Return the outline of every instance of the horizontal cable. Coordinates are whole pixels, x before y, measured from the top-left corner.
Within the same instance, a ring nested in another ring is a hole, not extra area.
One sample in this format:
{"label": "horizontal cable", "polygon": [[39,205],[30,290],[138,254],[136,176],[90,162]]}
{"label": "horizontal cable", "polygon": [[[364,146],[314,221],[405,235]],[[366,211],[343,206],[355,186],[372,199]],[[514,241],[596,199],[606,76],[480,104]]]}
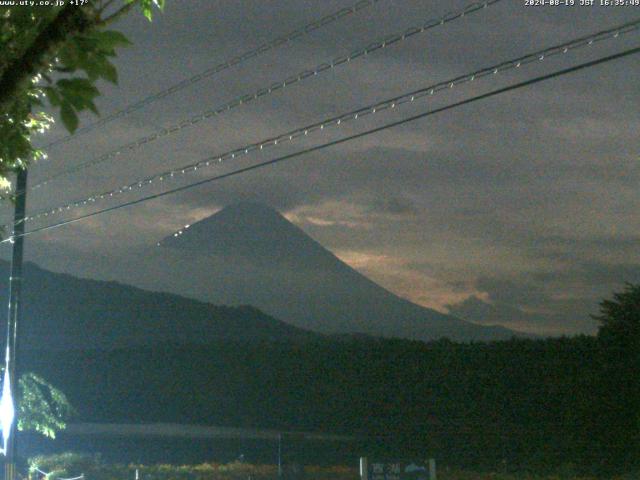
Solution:
{"label": "horizontal cable", "polygon": [[640,19],[633,22],[559,45],[531,53],[521,57],[484,68],[468,74],[444,81],[352,111],[281,134],[277,136],[241,147],[221,154],[208,157],[197,162],[149,176],[118,188],[100,193],[26,216],[24,221],[31,221],[51,216],[73,208],[78,208],[131,191],[141,189],[157,182],[162,182],[204,168],[215,166],[225,161],[235,159],[266,148],[293,141],[298,138],[323,131],[328,127],[336,127],[351,121],[358,120],[369,115],[392,109],[425,97],[429,98],[440,92],[445,91],[457,86],[533,63],[538,63],[554,56],[564,54],[577,49],[587,47],[608,39],[617,39],[622,35],[640,29]]}
{"label": "horizontal cable", "polygon": [[385,37],[356,50],[349,54],[335,58],[329,62],[320,64],[310,69],[304,70],[281,81],[270,84],[251,93],[241,95],[223,104],[181,121],[165,127],[149,135],[120,146],[94,159],[81,163],[57,173],[34,185],[32,189],[41,187],[56,179],[70,175],[133,151],[157,140],[182,131],[210,118],[219,116],[231,110],[315,76],[325,73],[359,58],[362,58],[376,51],[390,46],[436,27],[446,24],[483,9],[502,0],[490,0],[482,2],[476,2],[458,11],[449,13],[437,19],[432,19],[421,25],[409,28],[403,32]]}
{"label": "horizontal cable", "polygon": [[51,142],[42,147],[45,150],[70,141],[80,135],[91,131],[113,121],[124,117],[153,103],[223,71],[257,57],[269,51],[309,34],[351,14],[358,12],[377,3],[382,0],[360,0],[352,6],[344,8],[311,22],[303,27],[260,45],[256,48],[235,56],[171,86],[166,89],[150,95],[139,101],[79,129],[71,135],[67,135]]}
{"label": "horizontal cable", "polygon": [[93,212],[80,216],[30,230],[20,235],[13,236],[3,240],[0,243],[14,242],[14,238],[25,236],[71,224],[88,218],[176,193],[187,190],[206,184],[234,176],[281,162],[370,135],[423,118],[479,101],[501,94],[565,75],[621,58],[640,53],[640,46],[622,52],[604,57],[562,70],[558,71],[495,90],[419,114],[340,139],[309,148],[273,159],[195,182],[182,186]]}

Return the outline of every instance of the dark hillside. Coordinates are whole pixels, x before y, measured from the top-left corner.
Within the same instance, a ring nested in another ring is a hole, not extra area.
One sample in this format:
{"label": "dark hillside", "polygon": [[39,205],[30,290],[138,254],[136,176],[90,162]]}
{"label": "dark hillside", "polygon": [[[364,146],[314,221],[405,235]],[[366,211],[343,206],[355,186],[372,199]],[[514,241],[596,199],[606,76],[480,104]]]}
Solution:
{"label": "dark hillside", "polygon": [[457,344],[447,341],[426,344],[402,340],[323,340],[294,344],[220,342],[212,345],[172,346],[107,351],[39,352],[24,359],[30,366],[67,391],[81,414],[76,421],[123,422],[169,422],[362,435],[370,440],[369,450],[379,448],[418,453],[431,452],[453,464],[495,466],[506,462],[512,466],[555,465],[568,461],[581,462],[598,441],[591,436],[599,421],[591,412],[596,399],[598,352],[596,340],[587,336],[570,339],[542,340],[517,340],[484,344]]}
{"label": "dark hillside", "polygon": [[[213,305],[172,294],[151,292],[115,282],[95,281],[47,271],[32,264],[26,264],[25,269],[23,320],[20,326],[21,344],[29,348],[78,349],[103,349],[150,345],[167,342],[193,344],[221,341],[293,341],[309,339],[318,335],[279,321],[251,306],[230,307]],[[0,261],[0,298],[7,299],[8,264]]]}

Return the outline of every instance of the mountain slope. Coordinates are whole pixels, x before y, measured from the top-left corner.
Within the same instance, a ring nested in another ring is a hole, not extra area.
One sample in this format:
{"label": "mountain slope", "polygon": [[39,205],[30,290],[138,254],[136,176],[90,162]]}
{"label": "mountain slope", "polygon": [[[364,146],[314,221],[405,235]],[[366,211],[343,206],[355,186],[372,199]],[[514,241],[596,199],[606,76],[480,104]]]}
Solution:
{"label": "mountain slope", "polygon": [[[163,342],[178,344],[202,344],[217,341],[282,341],[312,338],[316,335],[292,326],[267,315],[252,306],[229,307],[217,306],[171,294],[150,292],[119,283],[89,280],[47,271],[32,264],[26,264],[24,273],[23,304],[23,318],[20,327],[20,345],[30,348],[80,349],[95,348],[114,348],[157,344]],[[7,298],[7,281],[9,270],[8,262],[0,262],[0,298]]]}
{"label": "mountain slope", "polygon": [[[182,293],[216,303],[233,304],[251,304],[293,325],[325,333],[358,333],[425,340],[447,337],[459,340],[485,340],[511,337],[515,332],[499,327],[479,326],[433,310],[416,305],[393,294],[368,279],[344,263],[273,209],[260,204],[240,203],[231,206],[191,226],[180,234],[165,238],[161,243],[167,261],[176,265],[189,263],[188,275],[193,279]],[[175,266],[174,275],[181,275],[179,268]]]}

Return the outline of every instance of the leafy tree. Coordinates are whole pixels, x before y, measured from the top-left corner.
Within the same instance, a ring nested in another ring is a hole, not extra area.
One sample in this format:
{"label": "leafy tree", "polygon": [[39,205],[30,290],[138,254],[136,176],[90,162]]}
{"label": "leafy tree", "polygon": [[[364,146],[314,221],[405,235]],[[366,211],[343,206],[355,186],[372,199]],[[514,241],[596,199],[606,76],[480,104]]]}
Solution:
{"label": "leafy tree", "polygon": [[600,303],[600,314],[592,317],[600,323],[598,335],[603,341],[612,342],[624,347],[640,349],[640,285],[627,284],[624,291],[614,294],[612,300],[605,300]]}
{"label": "leafy tree", "polygon": [[51,116],[42,111],[46,103],[60,112],[60,117],[68,131],[74,132],[78,125],[78,113],[86,109],[98,114],[94,101],[99,94],[95,81],[100,79],[117,84],[117,70],[111,62],[118,48],[130,44],[125,35],[106,27],[138,5],[146,17],[151,20],[153,6],[163,10],[165,0],[67,0],[66,5],[57,7],[0,6],[0,187],[5,193],[10,189],[9,174],[19,168],[25,168],[29,162],[43,157],[45,153],[33,146],[31,135],[45,131],[53,121]]}
{"label": "leafy tree", "polygon": [[[19,378],[17,393],[17,428],[21,431],[34,431],[50,438],[55,438],[57,432],[64,429],[68,419],[75,411],[64,393],[35,373],[25,373]],[[0,372],[4,371],[4,367]]]}
{"label": "leafy tree", "polygon": [[[32,145],[32,135],[46,131],[53,121],[52,117],[43,111],[48,106],[58,110],[63,123],[70,133],[78,127],[78,113],[87,109],[98,115],[94,100],[99,94],[96,83],[100,79],[116,84],[118,80],[117,70],[111,62],[118,48],[130,44],[121,32],[107,29],[109,25],[136,6],[151,21],[153,8],[164,9],[164,0],[67,0],[64,6],[0,6],[0,196],[5,197],[11,186],[9,176],[18,169],[26,168],[29,162],[43,157],[45,153]],[[50,437],[65,426],[65,420],[73,410],[63,393],[37,375],[29,373],[20,377],[18,388],[18,429],[33,430]]]}
{"label": "leafy tree", "polygon": [[607,468],[619,470],[627,470],[640,467],[640,378],[638,374],[640,370],[640,285],[627,284],[623,291],[614,294],[612,299],[605,300],[600,303],[600,313],[592,317],[600,323],[598,335],[600,347],[600,374],[597,391],[593,393],[597,403],[594,407],[594,414],[600,426],[597,434],[606,456]]}
{"label": "leafy tree", "polygon": [[22,375],[19,382],[17,426],[19,430],[30,431],[35,431],[50,438],[55,438],[56,432],[65,428],[67,419],[73,414],[74,410],[64,393],[33,372]]}

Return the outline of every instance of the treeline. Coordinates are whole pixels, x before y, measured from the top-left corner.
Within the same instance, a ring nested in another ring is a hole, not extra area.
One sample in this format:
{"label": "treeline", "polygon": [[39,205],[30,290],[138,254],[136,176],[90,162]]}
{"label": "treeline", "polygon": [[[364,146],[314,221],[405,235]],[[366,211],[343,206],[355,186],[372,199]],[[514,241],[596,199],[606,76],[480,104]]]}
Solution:
{"label": "treeline", "polygon": [[381,340],[362,338],[325,339],[299,343],[224,343],[206,346],[164,346],[152,349],[24,354],[30,367],[64,390],[79,413],[74,421],[131,422],[170,422],[352,434],[358,437],[356,451],[370,455],[435,456],[447,464],[478,468],[515,470],[568,468],[591,472],[631,471],[640,459],[638,373],[632,367],[636,353],[593,337],[582,336],[571,338],[503,341],[491,343],[459,344],[444,340],[427,344],[403,340]]}

